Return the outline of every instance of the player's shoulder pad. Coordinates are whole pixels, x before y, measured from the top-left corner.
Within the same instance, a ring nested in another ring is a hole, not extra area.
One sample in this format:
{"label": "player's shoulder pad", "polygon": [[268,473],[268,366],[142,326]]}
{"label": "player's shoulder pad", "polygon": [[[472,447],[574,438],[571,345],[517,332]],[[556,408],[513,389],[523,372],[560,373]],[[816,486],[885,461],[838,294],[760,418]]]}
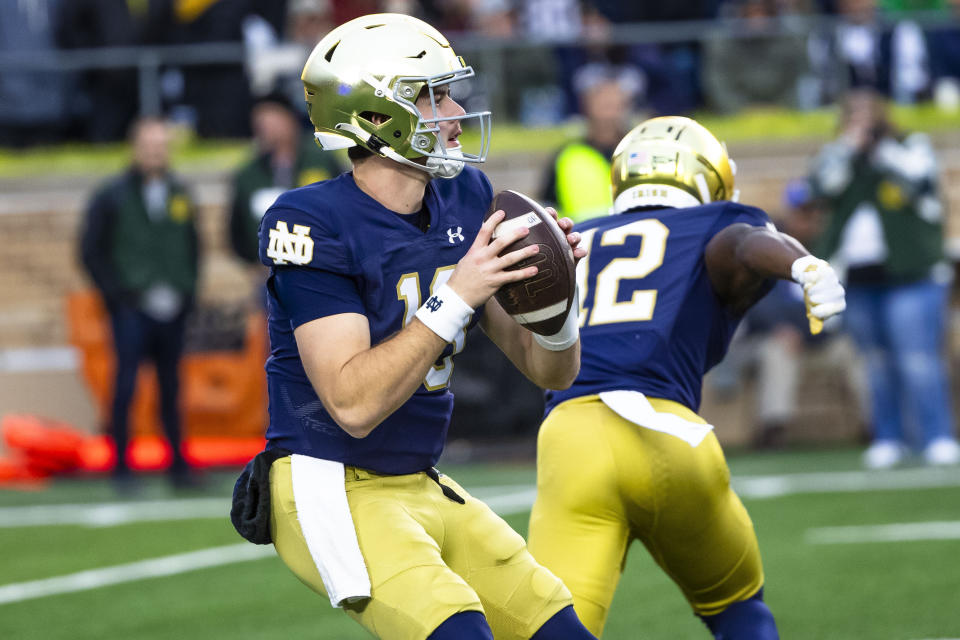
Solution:
{"label": "player's shoulder pad", "polygon": [[467,164],[458,176],[452,179],[434,178],[433,183],[439,196],[445,200],[469,200],[482,199],[484,207],[488,206],[493,197],[493,189],[489,178],[479,169]]}
{"label": "player's shoulder pad", "polygon": [[713,203],[707,206],[717,207],[718,219],[717,229],[737,223],[745,223],[754,226],[765,226],[772,223],[766,212],[760,208],[736,202],[726,201]]}
{"label": "player's shoulder pad", "polygon": [[261,262],[267,266],[286,265],[302,266],[347,274],[354,272],[352,257],[343,236],[343,212],[350,209],[349,204],[342,201],[334,179],[291,190],[281,194],[261,219],[259,231],[259,253]]}

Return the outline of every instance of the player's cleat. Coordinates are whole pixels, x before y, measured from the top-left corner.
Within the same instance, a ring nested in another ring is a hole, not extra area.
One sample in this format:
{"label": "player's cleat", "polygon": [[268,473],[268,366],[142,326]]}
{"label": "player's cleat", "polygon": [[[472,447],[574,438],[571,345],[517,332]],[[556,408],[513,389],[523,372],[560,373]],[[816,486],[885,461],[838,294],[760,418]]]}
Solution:
{"label": "player's cleat", "polygon": [[903,444],[898,441],[892,440],[879,440],[870,445],[863,455],[863,462],[866,467],[870,469],[889,469],[901,463],[905,455],[905,448]]}
{"label": "player's cleat", "polygon": [[933,466],[943,466],[960,464],[960,446],[955,439],[945,437],[941,437],[930,442],[924,450],[923,455],[926,464]]}

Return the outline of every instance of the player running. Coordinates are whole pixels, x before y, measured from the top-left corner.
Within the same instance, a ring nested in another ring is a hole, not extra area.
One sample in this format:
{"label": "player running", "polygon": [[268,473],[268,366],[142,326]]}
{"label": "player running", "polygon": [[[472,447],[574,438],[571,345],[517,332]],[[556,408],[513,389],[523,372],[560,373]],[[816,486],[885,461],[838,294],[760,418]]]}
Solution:
{"label": "player running", "polygon": [[[380,638],[409,640],[570,639],[593,638],[574,615],[570,594],[557,578],[533,560],[520,536],[486,506],[433,468],[444,445],[454,400],[448,388],[454,355],[463,349],[467,329],[476,322],[530,379],[542,387],[563,388],[573,381],[580,361],[575,311],[559,334],[544,342],[513,321],[491,296],[502,284],[534,276],[536,268],[505,270],[538,248],[524,248],[499,258],[498,253],[528,230],[491,237],[502,211],[480,225],[493,196],[487,177],[463,163],[484,161],[490,112],[467,113],[450,95],[450,86],[473,75],[439,32],[419,20],[400,15],[381,14],[362,17],[336,28],[316,46],[302,73],[310,119],[323,149],[349,148],[354,170],[335,179],[287,192],[266,212],[260,227],[260,258],[272,270],[268,281],[271,354],[266,366],[271,407],[267,449],[238,481],[234,520],[251,541],[272,542],[281,558],[299,579]],[[479,154],[464,153],[458,139],[465,120],[479,121],[484,140]]]}
{"label": "player running", "polygon": [[729,470],[712,428],[698,415],[703,375],[723,357],[742,314],[770,288],[772,278],[792,279],[805,287],[812,330],[819,330],[820,321],[845,309],[844,292],[831,266],[807,253],[795,239],[774,230],[763,210],[734,203],[734,166],[722,144],[702,126],[686,117],[661,117],[641,123],[619,143],[612,160],[614,214],[576,226],[590,255],[578,264],[582,358],[580,374],[569,390],[547,393],[547,415],[538,437],[538,493],[531,517],[529,547],[535,558],[556,573],[573,593],[576,611],[590,631],[600,636],[631,542],[640,539],[718,640],[778,638],[773,616],[763,601],[763,574],[757,541],[750,518],[729,484]]}

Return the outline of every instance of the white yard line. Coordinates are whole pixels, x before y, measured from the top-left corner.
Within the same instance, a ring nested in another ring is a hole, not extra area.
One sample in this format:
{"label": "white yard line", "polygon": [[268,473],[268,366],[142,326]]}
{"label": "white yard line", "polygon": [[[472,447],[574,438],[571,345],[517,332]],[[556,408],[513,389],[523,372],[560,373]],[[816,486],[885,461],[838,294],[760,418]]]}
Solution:
{"label": "white yard line", "polygon": [[221,498],[184,499],[77,504],[45,505],[0,508],[0,528],[12,528],[32,526],[75,525],[90,527],[104,527],[139,522],[221,518],[229,517],[231,501]]}
{"label": "white yard line", "polygon": [[757,476],[742,476],[733,478],[733,486],[740,497],[756,499],[773,498],[789,495],[802,494],[881,491],[896,491],[910,489],[953,487],[960,486],[960,468],[914,468],[908,469],[877,471],[826,472]]}
{"label": "white yard line", "polygon": [[150,578],[169,576],[212,567],[254,560],[275,555],[272,546],[260,546],[247,543],[240,543],[158,558],[86,571],[40,580],[0,585],[0,605],[54,595],[82,591]]}
{"label": "white yard line", "polygon": [[807,529],[805,539],[808,544],[856,544],[882,542],[924,541],[937,540],[960,540],[960,521],[929,521],[927,522],[899,523],[872,525],[827,527]]}
{"label": "white yard line", "polygon": [[[167,500],[0,507],[0,528],[59,525],[75,525],[93,527],[111,526],[139,522],[222,518],[229,514],[230,500],[219,498],[192,498]],[[960,486],[960,468],[917,468],[879,472],[873,471],[828,472],[733,477],[733,487],[741,497],[752,499],[766,499],[798,494],[881,491],[951,487]],[[483,486],[470,490],[471,494],[484,501],[501,515],[510,515],[524,511],[532,505],[537,491],[530,485]]]}
{"label": "white yard line", "polygon": [[[174,575],[206,568],[260,559],[274,555],[272,547],[240,543],[32,581],[0,585],[0,605],[52,595],[81,591],[149,578]],[[227,518],[230,507],[229,501],[221,498],[196,498],[190,499],[82,504],[46,505],[0,508],[0,528],[61,525],[100,527],[139,522],[190,519]],[[733,485],[741,496],[752,498],[770,498],[801,493],[853,492],[960,486],[960,469],[907,469],[887,472],[839,472],[737,477]],[[960,522],[929,522],[885,525],[812,529],[807,532],[807,541],[812,544],[882,541],[960,539]],[[484,487],[470,491],[502,516],[528,512],[536,496],[536,489],[528,484],[496,487]]]}
{"label": "white yard line", "polygon": [[[179,574],[206,568],[260,559],[276,555],[272,546],[260,546],[245,543],[223,546],[86,571],[45,579],[0,585],[0,605],[48,596],[87,590],[145,579]],[[229,502],[222,499],[179,500],[81,505],[83,504],[8,508],[0,509],[0,526],[26,526],[26,520],[34,526],[56,524],[79,524],[89,526],[108,526],[130,522],[198,518],[225,518],[229,513]],[[515,492],[491,496],[485,500],[497,513],[504,516],[528,511],[535,497],[535,489],[527,487],[512,487]],[[481,494],[493,493],[495,487],[477,490]],[[7,524],[10,519],[15,520],[20,524]]]}

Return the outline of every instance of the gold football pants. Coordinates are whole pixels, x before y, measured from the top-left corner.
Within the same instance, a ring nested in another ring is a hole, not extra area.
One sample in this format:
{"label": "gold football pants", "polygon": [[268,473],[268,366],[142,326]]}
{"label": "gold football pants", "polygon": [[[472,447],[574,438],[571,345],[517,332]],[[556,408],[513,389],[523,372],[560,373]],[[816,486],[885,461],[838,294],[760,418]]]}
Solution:
{"label": "gold football pants", "polygon": [[[572,603],[569,592],[553,574],[534,561],[521,536],[491,510],[448,477],[440,479],[466,501],[462,505],[446,497],[436,482],[423,473],[387,477],[349,466],[345,468],[345,488],[357,537],[371,583],[371,598],[343,609],[378,638],[393,640],[423,640],[447,618],[461,611],[483,612],[497,640],[526,640],[556,613]],[[291,478],[290,457],[275,460],[270,471],[271,509],[271,532],[278,554],[295,575],[315,592],[327,595],[299,525]]]}
{"label": "gold football pants", "polygon": [[[749,516],[729,484],[729,471],[717,439],[712,432],[695,448],[677,437],[638,426],[620,417],[593,395],[562,402],[549,415],[538,433],[538,494],[530,519],[529,549],[536,559],[562,579],[573,595],[575,608],[584,625],[599,638],[632,540],[640,539],[659,566],[675,581],[697,614],[712,615],[757,593],[764,581],[757,539]],[[655,411],[672,413],[692,422],[704,423],[694,412],[675,402],[650,398]]]}

